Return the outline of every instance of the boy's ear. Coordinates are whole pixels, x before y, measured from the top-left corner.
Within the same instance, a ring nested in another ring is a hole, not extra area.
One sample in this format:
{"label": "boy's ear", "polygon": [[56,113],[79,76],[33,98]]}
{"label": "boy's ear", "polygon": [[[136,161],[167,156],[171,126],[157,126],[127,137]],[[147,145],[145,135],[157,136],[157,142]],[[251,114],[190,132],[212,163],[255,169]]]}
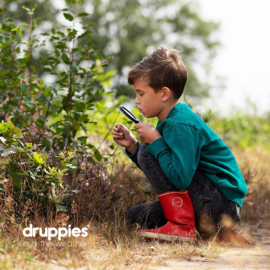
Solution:
{"label": "boy's ear", "polygon": [[169,99],[171,95],[172,94],[170,89],[167,87],[163,87],[161,90],[161,97],[163,101],[165,101]]}

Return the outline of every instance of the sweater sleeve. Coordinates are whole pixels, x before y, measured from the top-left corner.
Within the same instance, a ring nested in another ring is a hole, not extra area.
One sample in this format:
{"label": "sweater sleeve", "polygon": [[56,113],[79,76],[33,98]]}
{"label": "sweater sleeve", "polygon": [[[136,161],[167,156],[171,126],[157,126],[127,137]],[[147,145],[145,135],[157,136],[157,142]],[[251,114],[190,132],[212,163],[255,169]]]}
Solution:
{"label": "sweater sleeve", "polygon": [[148,146],[147,151],[153,155],[158,161],[161,167],[165,174],[169,179],[177,188],[182,189],[187,188],[190,184],[197,168],[199,162],[201,149],[199,149],[199,130],[191,126],[183,124],[174,124],[166,127],[163,131],[163,137],[158,139],[153,142]]}
{"label": "sweater sleeve", "polygon": [[141,145],[139,141],[138,144],[138,145],[134,153],[133,154],[129,153],[127,149],[125,149],[125,152],[128,157],[135,163],[137,167],[141,169],[138,163],[137,156],[139,149]]}

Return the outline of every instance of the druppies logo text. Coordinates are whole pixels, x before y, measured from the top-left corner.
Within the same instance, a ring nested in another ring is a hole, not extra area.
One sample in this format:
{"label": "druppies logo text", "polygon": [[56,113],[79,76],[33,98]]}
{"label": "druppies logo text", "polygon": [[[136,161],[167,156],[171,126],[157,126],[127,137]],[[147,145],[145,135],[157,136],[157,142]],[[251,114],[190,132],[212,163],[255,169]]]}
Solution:
{"label": "druppies logo text", "polygon": [[26,237],[34,237],[38,234],[42,237],[47,237],[49,241],[54,237],[58,236],[58,240],[61,240],[62,237],[72,237],[70,236],[77,237],[81,236],[83,237],[87,237],[88,235],[87,228],[85,228],[85,227],[81,229],[76,227],[72,229],[71,230],[71,225],[68,225],[68,228],[63,228],[65,227],[59,228],[57,229],[53,227],[45,228],[33,227],[32,223],[30,226],[23,229],[23,235]]}

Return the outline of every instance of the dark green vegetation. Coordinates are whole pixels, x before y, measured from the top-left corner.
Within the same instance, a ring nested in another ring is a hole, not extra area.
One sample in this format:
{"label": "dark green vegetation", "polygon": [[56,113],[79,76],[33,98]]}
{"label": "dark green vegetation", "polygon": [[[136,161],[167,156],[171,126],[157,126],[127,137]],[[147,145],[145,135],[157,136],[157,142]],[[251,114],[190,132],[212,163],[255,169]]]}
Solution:
{"label": "dark green vegetation", "polygon": [[[17,24],[10,16],[6,15],[7,9],[4,2],[1,11],[0,48],[0,121],[0,132],[1,170],[0,174],[1,184],[0,192],[1,220],[9,224],[14,223],[26,222],[30,219],[42,219],[49,221],[56,217],[59,211],[66,211],[70,218],[70,223],[77,223],[86,217],[99,216],[109,208],[113,207],[114,202],[120,199],[120,192],[111,184],[112,172],[108,173],[106,167],[102,162],[106,161],[110,155],[102,155],[99,150],[101,143],[97,147],[88,140],[90,125],[95,126],[98,115],[91,114],[94,108],[100,113],[108,113],[103,119],[104,128],[107,128],[107,136],[110,131],[107,126],[114,123],[106,123],[107,119],[121,100],[116,101],[111,104],[111,108],[103,109],[97,106],[98,101],[111,96],[103,89],[111,80],[112,71],[104,72],[109,60],[97,52],[90,37],[92,24],[88,25],[81,23],[81,30],[75,30],[73,22],[82,18],[86,13],[75,13],[76,2],[71,5],[72,13],[68,8],[63,11],[63,17],[71,24],[62,31],[53,28],[49,33],[35,34],[37,23],[34,16],[36,6],[31,9],[23,7],[28,16],[29,23]],[[47,85],[37,74],[33,55],[41,48],[46,48],[50,45],[52,49],[47,51],[47,58],[41,58],[43,70],[56,78],[54,84]],[[81,45],[78,40],[88,39],[85,45]],[[115,145],[111,143],[107,146],[113,149]],[[98,133],[102,134],[103,130],[99,129]],[[83,211],[85,216],[79,216]]]}

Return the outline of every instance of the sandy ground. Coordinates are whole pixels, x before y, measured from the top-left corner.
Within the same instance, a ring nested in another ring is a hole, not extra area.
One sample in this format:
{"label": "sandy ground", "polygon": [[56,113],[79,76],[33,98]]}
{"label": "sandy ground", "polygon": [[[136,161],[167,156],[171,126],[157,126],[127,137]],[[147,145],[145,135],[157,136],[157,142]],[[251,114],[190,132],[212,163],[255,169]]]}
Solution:
{"label": "sandy ground", "polygon": [[233,270],[238,269],[270,269],[270,237],[268,237],[268,244],[260,245],[256,244],[254,248],[230,248],[215,259],[204,258],[200,257],[193,257],[188,261],[184,261],[170,260],[166,261],[166,266],[154,267],[149,269],[161,270],[165,270],[196,269],[206,270],[211,269]]}
{"label": "sandy ground", "polygon": [[169,270],[192,269],[199,269],[203,270],[214,269],[230,270],[241,269],[270,269],[270,230],[268,229],[270,226],[270,222],[268,223],[261,223],[255,226],[252,226],[253,232],[253,236],[255,241],[255,245],[251,247],[245,248],[238,248],[230,247],[224,252],[219,255],[218,258],[212,259],[200,257],[193,257],[188,261],[184,261],[170,260],[166,261],[166,266],[157,267],[149,268],[152,270]]}
{"label": "sandy ground", "polygon": [[[109,256],[105,250],[101,253],[100,260],[96,257],[99,262],[99,265],[91,265],[87,267],[75,268],[79,270],[92,270],[101,269],[105,270],[118,269],[164,270],[185,270],[198,269],[202,270],[219,269],[226,270],[247,269],[270,269],[270,221],[265,222],[260,222],[252,226],[248,226],[252,229],[255,245],[247,248],[238,248],[226,246],[225,251],[220,253],[217,258],[212,258],[196,256],[192,256],[187,260],[172,258],[169,259],[164,257],[160,254],[154,252],[151,258],[152,261],[157,261],[157,263],[146,265],[139,260],[133,261],[131,257],[127,264],[125,259],[117,266],[107,265],[102,263],[102,258]],[[46,270],[58,270],[75,269],[59,265],[56,261],[46,265]]]}

